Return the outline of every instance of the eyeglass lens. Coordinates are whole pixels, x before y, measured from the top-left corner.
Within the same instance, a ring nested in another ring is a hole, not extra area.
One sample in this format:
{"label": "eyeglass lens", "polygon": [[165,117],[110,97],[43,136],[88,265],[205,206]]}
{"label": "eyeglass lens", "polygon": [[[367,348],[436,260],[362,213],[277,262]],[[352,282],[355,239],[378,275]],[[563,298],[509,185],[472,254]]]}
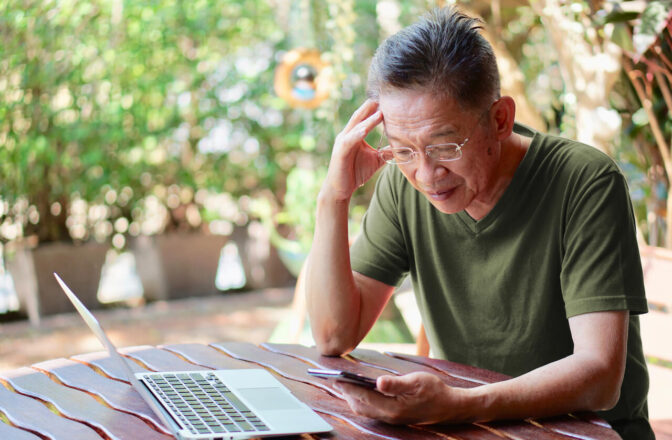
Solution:
{"label": "eyeglass lens", "polygon": [[[379,152],[380,156],[385,162],[393,164],[404,164],[414,162],[417,158],[418,152],[409,147],[401,146],[391,147],[387,141],[386,137],[382,135],[379,147]],[[426,147],[424,151],[432,160],[439,161],[452,161],[460,159],[462,154],[460,145],[453,143],[430,145]]]}

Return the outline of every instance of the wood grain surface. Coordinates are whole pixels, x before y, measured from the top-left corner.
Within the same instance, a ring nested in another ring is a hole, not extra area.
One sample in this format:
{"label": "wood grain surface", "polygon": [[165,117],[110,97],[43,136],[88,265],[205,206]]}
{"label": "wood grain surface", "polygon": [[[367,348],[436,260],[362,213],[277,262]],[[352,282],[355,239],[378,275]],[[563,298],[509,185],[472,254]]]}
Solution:
{"label": "wood grain surface", "polygon": [[[178,344],[155,347],[149,346],[126,347],[120,350],[134,371],[197,370],[263,368],[269,371],[295,395],[311,407],[335,428],[328,434],[299,436],[294,438],[355,439],[406,439],[555,440],[618,440],[618,436],[607,424],[592,413],[572,415],[547,419],[454,425],[397,426],[378,422],[353,413],[338,391],[329,382],[309,375],[307,368],[326,368],[345,369],[375,377],[387,374],[404,374],[415,371],[425,371],[436,375],[452,387],[472,387],[508,378],[500,374],[459,364],[427,358],[357,349],[345,357],[321,357],[314,348],[288,344],[264,344],[260,346],[236,341],[210,344]],[[55,359],[9,371],[0,372],[0,430],[0,439],[17,440],[81,440],[148,440],[172,438],[146,404],[131,387],[119,365],[103,351],[72,356],[68,359]]]}

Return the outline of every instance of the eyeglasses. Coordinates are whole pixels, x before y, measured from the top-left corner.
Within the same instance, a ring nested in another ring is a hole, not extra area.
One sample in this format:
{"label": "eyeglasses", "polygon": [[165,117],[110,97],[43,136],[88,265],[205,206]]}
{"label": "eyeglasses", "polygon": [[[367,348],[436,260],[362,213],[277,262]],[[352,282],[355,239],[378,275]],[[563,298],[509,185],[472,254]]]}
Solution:
{"label": "eyeglasses", "polygon": [[[388,145],[384,147],[379,147],[384,145],[385,134],[383,134],[379,142],[378,156],[387,163],[392,164],[407,164],[415,162],[422,152],[414,150],[413,148],[406,146],[395,147]],[[462,149],[469,140],[469,136],[460,143],[448,143],[428,145],[424,149],[424,153],[431,159],[438,162],[447,162],[459,160],[462,156]],[[487,109],[479,118],[475,126],[472,130],[471,136],[480,122],[483,116],[488,113]]]}
{"label": "eyeglasses", "polygon": [[[470,140],[467,137],[461,144],[451,143],[429,145],[425,147],[424,152],[430,159],[440,162],[446,162],[459,160],[462,156],[462,147]],[[378,153],[381,158],[387,163],[392,164],[408,164],[416,161],[417,157],[422,153],[406,146],[395,147],[389,146],[379,148]],[[381,145],[383,144],[384,135],[381,138]]]}

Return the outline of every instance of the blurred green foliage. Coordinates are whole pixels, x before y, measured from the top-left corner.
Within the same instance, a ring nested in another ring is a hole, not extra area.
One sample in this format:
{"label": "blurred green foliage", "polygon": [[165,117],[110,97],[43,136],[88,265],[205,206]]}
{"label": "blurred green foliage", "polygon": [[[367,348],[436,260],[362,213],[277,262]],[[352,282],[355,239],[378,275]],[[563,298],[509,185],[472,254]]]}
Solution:
{"label": "blurred green foliage", "polygon": [[[227,186],[223,175],[236,180],[259,154],[240,155],[243,145],[234,144],[235,130],[226,138],[222,154],[198,153],[197,144],[227,111],[238,110],[242,119],[243,110],[235,104],[246,94],[272,106],[272,98],[262,77],[273,59],[274,45],[283,39],[267,3],[262,1],[129,2],[100,0],[89,2],[65,1],[4,1],[0,15],[0,164],[3,201],[8,205],[3,214],[16,216],[26,226],[26,235],[36,233],[41,241],[68,239],[71,231],[65,221],[73,198],[106,205],[106,220],[132,216],[133,205],[159,186],[177,185],[199,188]],[[242,186],[228,189],[240,191],[258,182],[240,178]],[[273,178],[273,167],[264,167],[260,178]],[[241,95],[227,89],[232,83],[244,89]],[[109,196],[124,190],[128,197]],[[253,145],[247,148],[257,153],[260,148]],[[76,238],[88,239],[88,231]]]}
{"label": "blurred green foliage", "polygon": [[[200,222],[186,222],[184,205],[198,204],[198,190],[229,193],[235,197],[252,196],[265,189],[282,203],[286,174],[305,156],[311,156],[310,166],[326,163],[335,128],[363,98],[363,79],[367,64],[354,59],[368,59],[377,44],[374,3],[365,2],[354,9],[354,2],[314,3],[310,22],[297,22],[297,4],[288,2],[284,21],[266,0],[176,2],[165,0],[146,2],[96,0],[89,2],[37,0],[8,0],[0,6],[0,188],[2,222],[20,223],[23,235],[37,235],[41,241],[90,238],[98,223],[107,223],[107,232],[118,217],[133,221],[143,216],[143,203],[150,195],[168,207],[167,228],[198,227]],[[272,90],[274,68],[283,51],[294,47],[304,35],[314,35],[313,41],[302,41],[316,46],[333,65],[341,84],[331,100],[316,111],[292,110]],[[106,208],[94,220],[88,216],[76,231],[68,221],[74,199]],[[362,38],[354,45],[355,25],[362,26]]]}
{"label": "blurred green foliage", "polygon": [[620,46],[623,52],[623,68],[620,79],[612,93],[612,108],[617,109],[623,121],[623,135],[614,140],[616,145],[615,157],[622,165],[628,179],[640,229],[649,245],[672,247],[672,201],[671,197],[672,165],[672,63],[672,0],[655,0],[647,3],[641,11],[624,10],[618,3],[607,13],[596,16],[595,26],[613,26],[612,40]]}
{"label": "blurred green foliage", "polygon": [[[368,63],[382,38],[413,21],[440,1],[425,0],[373,1],[337,0],[196,0],[192,2],[107,0],[3,0],[0,5],[0,240],[33,235],[41,241],[96,238],[102,241],[115,234],[155,233],[170,229],[197,229],[219,219],[242,224],[252,216],[250,199],[266,199],[281,235],[305,243],[312,234],[312,213],[300,214],[314,203],[315,194],[294,181],[311,178],[310,188],[318,188],[336,135],[363,100]],[[563,99],[562,70],[540,20],[527,5],[503,3],[496,17],[489,2],[472,0],[459,3],[481,14],[519,64],[526,79],[528,96],[543,116],[551,132],[570,133],[573,115]],[[334,85],[330,98],[315,110],[292,109],[273,92],[273,73],[284,52],[299,47],[317,48],[333,69]],[[650,170],[661,164],[649,147],[653,141],[642,106],[624,76],[615,89],[613,103],[628,125],[618,154],[635,164],[631,176],[646,194],[657,194],[668,187],[665,178],[652,179]],[[604,34],[606,26],[618,26],[611,37],[627,51],[644,44],[632,35],[653,35],[668,2],[656,2],[642,21],[641,13],[618,12],[618,2],[604,2],[605,8],[593,11],[587,1],[578,1],[593,21],[576,23]],[[672,129],[661,94],[654,89],[654,106],[669,140]],[[352,207],[360,213],[372,190],[372,182],[356,193]],[[143,224],[155,210],[168,219],[147,229]],[[209,195],[227,194],[226,203],[213,204]]]}

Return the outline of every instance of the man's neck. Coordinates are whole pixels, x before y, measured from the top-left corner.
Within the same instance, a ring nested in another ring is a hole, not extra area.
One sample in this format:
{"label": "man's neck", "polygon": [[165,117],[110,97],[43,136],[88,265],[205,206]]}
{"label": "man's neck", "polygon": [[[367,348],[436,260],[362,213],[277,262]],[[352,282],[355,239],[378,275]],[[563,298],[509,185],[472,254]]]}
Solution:
{"label": "man's neck", "polygon": [[484,198],[475,200],[464,210],[475,220],[479,220],[483,218],[493,209],[504,193],[510,184],[531,143],[532,139],[513,133],[502,145],[502,157],[492,187],[493,189]]}

